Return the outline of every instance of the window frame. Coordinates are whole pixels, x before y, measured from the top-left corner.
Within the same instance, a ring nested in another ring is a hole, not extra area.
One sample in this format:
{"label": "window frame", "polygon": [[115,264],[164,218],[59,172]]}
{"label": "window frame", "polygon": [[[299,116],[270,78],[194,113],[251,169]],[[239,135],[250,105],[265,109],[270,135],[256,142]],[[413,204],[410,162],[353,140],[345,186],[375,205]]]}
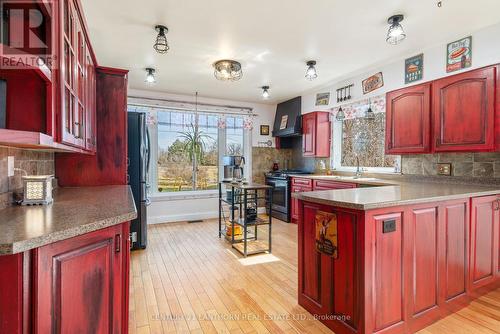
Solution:
{"label": "window frame", "polygon": [[[171,200],[184,199],[188,200],[206,198],[214,198],[218,196],[218,189],[202,190],[191,190],[175,192],[158,192],[158,152],[159,148],[158,141],[158,123],[155,124],[148,124],[151,146],[151,162],[148,174],[149,178],[148,183],[150,191],[150,196],[153,202],[164,200]],[[202,110],[195,110],[192,108],[177,108],[166,105],[147,105],[133,101],[128,101],[127,110],[131,107],[148,108],[157,112],[163,110],[167,111],[191,113],[210,114],[221,116],[224,115],[230,117],[242,117],[249,116],[249,114],[235,112],[233,113]],[[252,141],[252,130],[243,128],[243,153],[246,163],[244,167],[244,174],[247,180],[252,181],[251,169]],[[222,181],[224,169],[221,168],[226,149],[226,128],[218,128],[217,140],[218,144],[218,179]]]}

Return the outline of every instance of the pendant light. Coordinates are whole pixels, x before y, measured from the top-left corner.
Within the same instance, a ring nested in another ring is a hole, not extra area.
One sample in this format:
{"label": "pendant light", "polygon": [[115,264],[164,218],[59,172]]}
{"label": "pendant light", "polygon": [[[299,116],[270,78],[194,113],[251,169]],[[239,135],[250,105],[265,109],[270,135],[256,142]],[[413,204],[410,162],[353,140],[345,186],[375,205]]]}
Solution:
{"label": "pendant light", "polygon": [[372,109],[371,106],[371,99],[369,99],[369,107],[366,112],[365,114],[365,118],[371,120],[375,119],[375,114]]}
{"label": "pendant light", "polygon": [[168,29],[166,26],[162,25],[157,25],[156,24],[155,29],[158,33],[155,43],[153,47],[158,53],[162,54],[167,53],[170,48],[167,41],[166,34],[168,33]]}
{"label": "pendant light", "polygon": [[261,87],[263,91],[262,92],[262,98],[265,99],[269,99],[270,96],[269,89],[271,87],[267,86],[263,86]]}
{"label": "pendant light", "polygon": [[311,81],[317,78],[318,76],[315,66],[316,65],[316,61],[312,60],[310,61],[309,61],[305,64],[308,66],[305,77],[309,80]]}
{"label": "pendant light", "polygon": [[392,15],[388,20],[388,24],[390,25],[389,30],[388,30],[386,39],[387,43],[391,44],[392,45],[396,45],[403,41],[406,37],[406,35],[402,26],[399,22],[402,22],[404,18],[404,15],[400,14],[396,15]]}
{"label": "pendant light", "polygon": [[342,111],[342,107],[339,107],[339,109],[336,115],[336,120],[339,121],[343,121],[345,118],[345,114],[343,110]]}
{"label": "pendant light", "polygon": [[146,68],[147,75],[146,76],[145,82],[151,84],[152,84],[156,83],[155,74],[155,69],[151,68]]}
{"label": "pendant light", "polygon": [[236,61],[232,60],[219,60],[213,64],[214,70],[214,75],[218,80],[225,81],[236,81],[241,79],[243,74],[242,71],[242,67],[240,63]]}

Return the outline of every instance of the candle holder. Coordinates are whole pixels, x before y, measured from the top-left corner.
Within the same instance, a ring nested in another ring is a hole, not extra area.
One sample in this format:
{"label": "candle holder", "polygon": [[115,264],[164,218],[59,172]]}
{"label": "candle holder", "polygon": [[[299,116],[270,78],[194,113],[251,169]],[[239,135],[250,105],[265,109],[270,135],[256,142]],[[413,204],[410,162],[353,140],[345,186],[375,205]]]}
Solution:
{"label": "candle holder", "polygon": [[24,191],[22,205],[47,205],[53,203],[52,190],[52,183],[53,175],[42,175],[40,176],[23,176],[22,179],[23,179]]}

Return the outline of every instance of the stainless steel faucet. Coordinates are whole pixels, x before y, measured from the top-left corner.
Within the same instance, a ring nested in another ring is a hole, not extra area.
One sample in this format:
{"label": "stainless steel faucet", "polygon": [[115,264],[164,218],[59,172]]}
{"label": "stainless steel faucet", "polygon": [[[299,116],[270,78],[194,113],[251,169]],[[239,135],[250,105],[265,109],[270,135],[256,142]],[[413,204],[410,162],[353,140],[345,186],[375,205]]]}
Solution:
{"label": "stainless steel faucet", "polygon": [[359,158],[359,156],[356,156],[357,166],[356,171],[355,178],[360,178],[362,175],[362,171],[360,167]]}

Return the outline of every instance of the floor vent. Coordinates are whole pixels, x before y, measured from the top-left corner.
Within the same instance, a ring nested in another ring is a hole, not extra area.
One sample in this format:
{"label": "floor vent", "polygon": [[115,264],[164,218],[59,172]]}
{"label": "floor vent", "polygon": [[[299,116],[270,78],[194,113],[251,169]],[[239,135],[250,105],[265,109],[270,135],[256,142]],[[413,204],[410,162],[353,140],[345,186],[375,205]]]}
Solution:
{"label": "floor vent", "polygon": [[189,223],[201,223],[204,221],[201,219],[197,220],[191,220],[187,222]]}

